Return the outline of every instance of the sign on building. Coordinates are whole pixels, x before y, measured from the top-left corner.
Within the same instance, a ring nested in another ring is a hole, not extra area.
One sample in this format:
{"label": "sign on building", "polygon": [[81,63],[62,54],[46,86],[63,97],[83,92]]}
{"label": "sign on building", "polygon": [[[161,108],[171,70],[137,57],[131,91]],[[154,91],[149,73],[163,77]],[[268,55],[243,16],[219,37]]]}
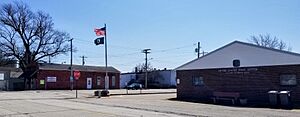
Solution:
{"label": "sign on building", "polygon": [[76,71],[78,70],[74,71],[74,76],[76,80],[78,80],[81,74],[80,75],[80,71]]}
{"label": "sign on building", "polygon": [[56,82],[57,78],[55,77],[47,77],[47,82]]}
{"label": "sign on building", "polygon": [[43,85],[45,84],[45,81],[44,80],[40,80],[40,84]]}
{"label": "sign on building", "polygon": [[4,73],[0,73],[0,80],[4,80]]}

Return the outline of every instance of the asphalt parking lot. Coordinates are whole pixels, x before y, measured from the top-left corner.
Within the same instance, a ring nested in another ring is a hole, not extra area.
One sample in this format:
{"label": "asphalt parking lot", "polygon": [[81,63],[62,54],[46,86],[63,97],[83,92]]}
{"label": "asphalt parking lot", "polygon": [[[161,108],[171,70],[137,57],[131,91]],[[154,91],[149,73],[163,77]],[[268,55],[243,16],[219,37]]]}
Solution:
{"label": "asphalt parking lot", "polygon": [[56,91],[31,91],[9,92],[0,92],[0,117],[55,117],[84,117],[96,117],[102,116],[109,117],[113,116],[140,117],[150,117],[165,116],[169,117],[184,116],[196,116],[203,117],[207,116],[218,117],[291,117],[300,117],[300,110],[287,110],[263,108],[252,108],[236,107],[187,102],[170,100],[171,98],[175,98],[176,94],[174,89],[165,89],[161,90],[158,89],[154,90],[143,90],[141,95],[139,90],[134,91],[130,90],[130,93],[135,95],[125,95],[127,90],[112,90],[111,92],[114,96],[97,98],[92,96],[93,90],[79,90],[79,98],[75,99],[75,91],[64,90]]}

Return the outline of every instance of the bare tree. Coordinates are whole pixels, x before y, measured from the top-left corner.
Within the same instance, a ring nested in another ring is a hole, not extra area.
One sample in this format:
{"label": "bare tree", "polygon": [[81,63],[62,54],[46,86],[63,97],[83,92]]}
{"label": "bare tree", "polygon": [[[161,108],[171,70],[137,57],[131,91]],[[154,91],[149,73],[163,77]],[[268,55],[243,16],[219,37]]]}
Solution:
{"label": "bare tree", "polygon": [[[146,67],[145,63],[140,64],[136,65],[135,69],[134,67],[134,72],[145,72],[146,68]],[[155,70],[154,69],[151,64],[150,62],[146,65],[148,66],[147,69],[148,72]]]}
{"label": "bare tree", "polygon": [[4,51],[3,53],[0,49],[0,67],[16,67],[17,61],[11,58],[8,58],[4,56]]}
{"label": "bare tree", "polygon": [[3,52],[1,50],[0,52],[0,67],[5,66],[8,62],[8,60],[3,56]]}
{"label": "bare tree", "polygon": [[48,14],[41,11],[33,12],[26,4],[22,3],[15,2],[11,4],[5,4],[1,6],[0,13],[0,49],[5,57],[15,59],[19,61],[19,65],[23,72],[25,88],[31,88],[31,82],[35,75],[38,68],[38,61],[39,61],[48,56],[54,56],[67,53],[71,49],[67,43],[69,36],[66,32],[59,31],[54,29],[52,19]]}
{"label": "bare tree", "polygon": [[291,51],[291,47],[289,46],[287,46],[287,44],[281,40],[279,39],[275,36],[273,37],[269,35],[271,34],[267,34],[265,35],[261,34],[257,36],[250,36],[250,37],[249,41],[257,45],[261,46],[275,49],[284,50]]}

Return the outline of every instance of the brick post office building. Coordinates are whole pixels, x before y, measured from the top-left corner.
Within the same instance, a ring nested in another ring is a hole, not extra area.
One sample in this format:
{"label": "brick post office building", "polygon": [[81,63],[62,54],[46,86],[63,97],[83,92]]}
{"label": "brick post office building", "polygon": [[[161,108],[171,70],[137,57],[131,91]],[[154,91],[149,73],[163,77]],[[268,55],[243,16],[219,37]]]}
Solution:
{"label": "brick post office building", "polygon": [[[36,87],[36,89],[46,89],[44,90],[53,89],[70,89],[71,87],[70,74],[69,65],[63,64],[40,64],[35,83]],[[74,80],[73,86],[75,90],[75,88],[82,89],[104,89],[105,87],[105,67],[95,66],[91,66],[73,65],[73,69],[76,70],[80,71],[80,77],[77,81],[76,83]],[[112,67],[108,67],[107,72],[108,70],[109,82],[109,89],[116,89],[120,88],[119,84],[120,78],[120,71]]]}
{"label": "brick post office building", "polygon": [[177,98],[192,98],[202,100],[211,100],[214,96],[215,92],[222,92],[225,94],[234,93],[239,95],[239,98],[243,98],[248,100],[248,103],[269,103],[269,98],[268,91],[274,90],[277,91],[285,91],[283,90],[291,91],[291,102],[300,102],[300,54],[290,52],[267,48],[243,42],[235,41],[208,54],[185,64],[176,69],[177,77]]}

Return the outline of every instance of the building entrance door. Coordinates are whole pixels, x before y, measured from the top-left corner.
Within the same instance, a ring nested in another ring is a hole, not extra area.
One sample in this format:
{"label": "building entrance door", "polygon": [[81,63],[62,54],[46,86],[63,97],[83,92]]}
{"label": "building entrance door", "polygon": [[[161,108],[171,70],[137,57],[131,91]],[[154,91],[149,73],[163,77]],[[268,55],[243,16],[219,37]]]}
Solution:
{"label": "building entrance door", "polygon": [[87,89],[91,89],[92,87],[92,78],[87,78]]}

